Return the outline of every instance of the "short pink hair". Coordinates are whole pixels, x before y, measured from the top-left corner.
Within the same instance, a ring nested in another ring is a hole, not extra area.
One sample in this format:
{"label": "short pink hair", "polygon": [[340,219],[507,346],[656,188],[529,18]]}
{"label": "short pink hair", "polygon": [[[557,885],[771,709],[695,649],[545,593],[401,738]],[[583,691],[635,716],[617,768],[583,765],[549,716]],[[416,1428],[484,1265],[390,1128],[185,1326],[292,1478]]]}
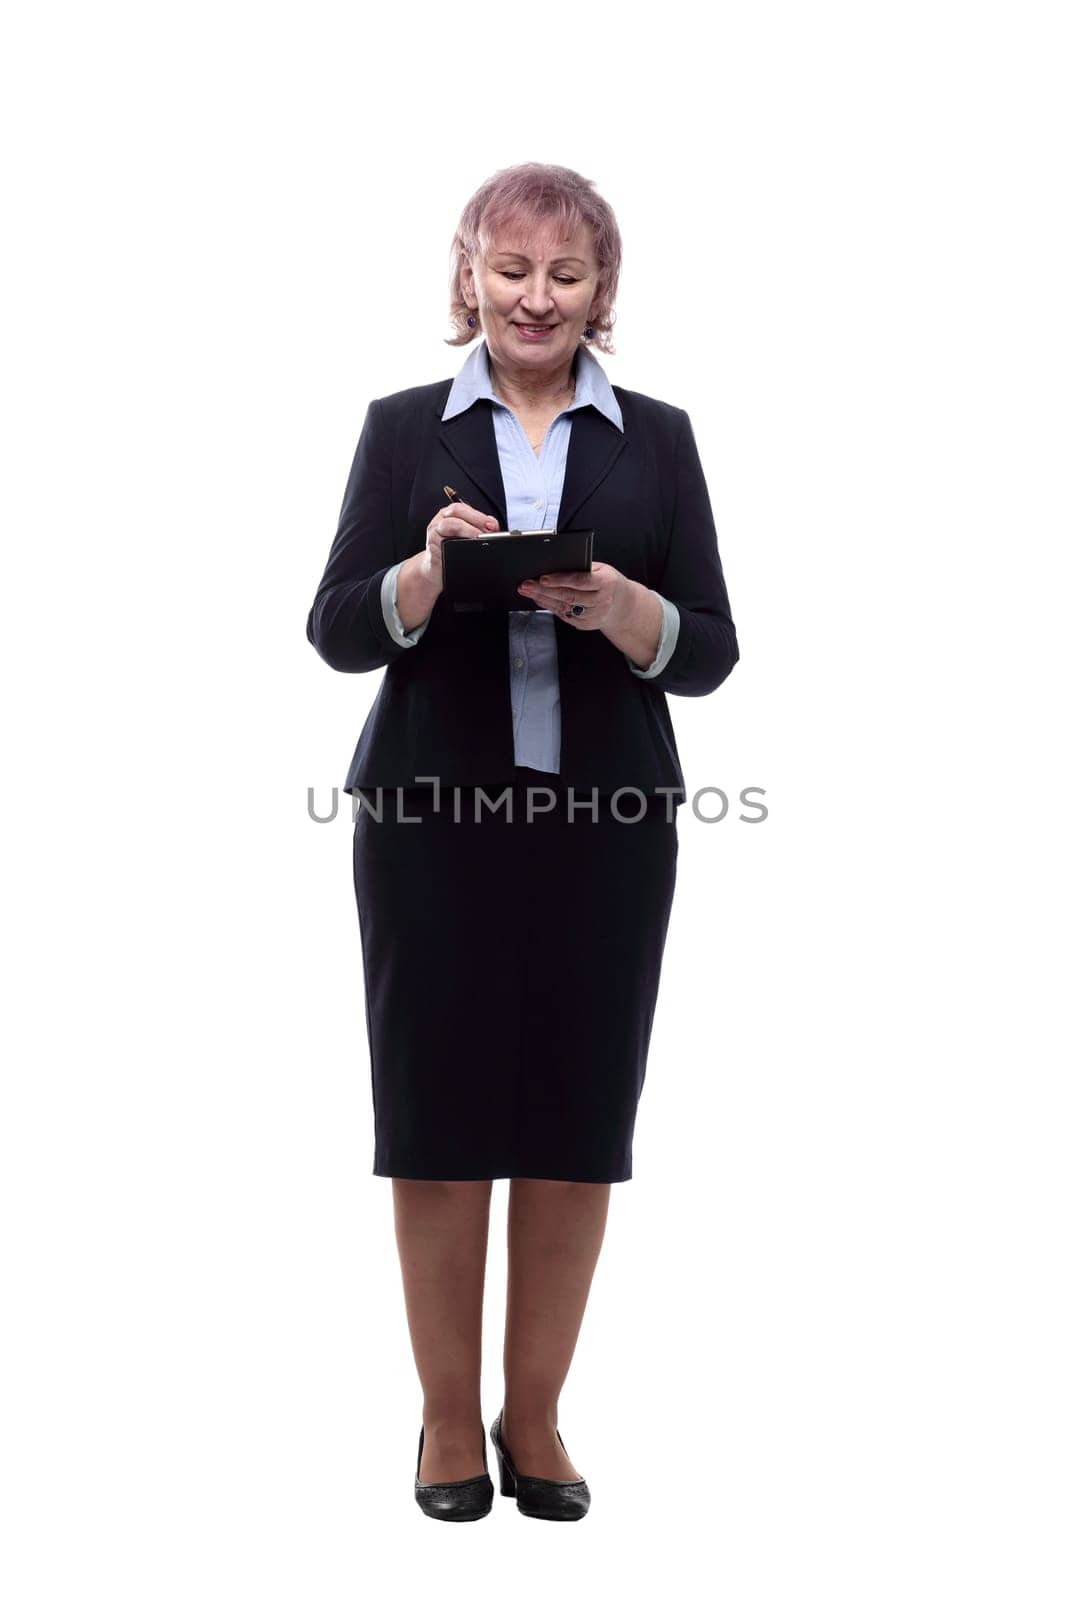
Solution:
{"label": "short pink hair", "polygon": [[596,329],[594,339],[585,342],[607,354],[615,353],[611,337],[621,260],[621,238],[613,209],[596,191],[593,182],[567,167],[529,162],[500,170],[482,184],[465,206],[450,249],[450,320],[456,335],[444,341],[451,346],[465,345],[480,335],[480,317],[471,328],[466,319],[472,314],[460,291],[460,273],[465,255],[472,263],[479,255],[484,258],[504,231],[514,232],[517,243],[527,243],[534,226],[548,219],[558,222],[560,238],[572,237],[584,222],[592,229],[598,274],[597,311],[589,325]]}

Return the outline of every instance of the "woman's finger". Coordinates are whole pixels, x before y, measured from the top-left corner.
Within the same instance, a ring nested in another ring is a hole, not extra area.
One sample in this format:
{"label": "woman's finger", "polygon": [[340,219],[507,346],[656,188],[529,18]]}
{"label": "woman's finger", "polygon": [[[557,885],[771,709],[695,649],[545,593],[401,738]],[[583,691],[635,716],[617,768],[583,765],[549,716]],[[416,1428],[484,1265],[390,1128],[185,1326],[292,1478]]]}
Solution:
{"label": "woman's finger", "polygon": [[497,530],[497,521],[492,516],[462,502],[456,502],[442,508],[435,514],[434,524],[440,528],[448,524],[458,524],[454,531],[458,535],[466,528],[476,533]]}
{"label": "woman's finger", "polygon": [[428,538],[440,540],[448,538],[476,538],[483,530],[465,519],[456,518],[453,514],[446,516],[441,514],[431,523],[428,532]]}
{"label": "woman's finger", "polygon": [[546,598],[554,603],[569,604],[577,600],[588,607],[595,603],[598,596],[598,591],[580,588],[568,585],[546,586],[543,580],[528,580],[519,586],[520,591],[532,598]]}
{"label": "woman's finger", "polygon": [[[518,590],[536,604],[554,613],[575,626],[584,625],[597,625],[592,619],[592,609],[588,594],[551,592],[547,590],[538,591],[536,586],[529,587],[523,584]],[[570,617],[569,612],[570,605],[580,603],[584,609],[581,617]]]}
{"label": "woman's finger", "polygon": [[540,579],[540,583],[553,587],[558,586],[565,586],[577,588],[596,589],[599,585],[597,574],[580,572],[568,572],[543,574]]}

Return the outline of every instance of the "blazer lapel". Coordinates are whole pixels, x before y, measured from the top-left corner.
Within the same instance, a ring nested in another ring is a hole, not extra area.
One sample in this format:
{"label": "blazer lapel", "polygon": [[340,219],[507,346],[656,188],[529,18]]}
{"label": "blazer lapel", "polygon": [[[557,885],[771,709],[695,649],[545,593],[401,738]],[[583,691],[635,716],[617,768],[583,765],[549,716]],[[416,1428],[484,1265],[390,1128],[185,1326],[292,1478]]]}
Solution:
{"label": "blazer lapel", "polygon": [[446,422],[440,421],[448,391],[447,387],[437,409],[439,439],[444,448],[453,456],[466,478],[475,484],[483,498],[480,508],[495,516],[501,530],[507,527],[506,497],[500,466],[490,405],[487,401],[479,400]]}
{"label": "blazer lapel", "polygon": [[[614,464],[628,439],[592,405],[573,412],[564,481],[556,526],[561,530],[571,523]],[[496,517],[502,529],[507,526],[506,496],[499,462],[490,403],[481,399],[445,423],[439,420],[446,400],[443,396],[438,407],[438,432],[441,443],[480,492],[487,510]]]}
{"label": "blazer lapel", "polygon": [[586,406],[572,414],[572,422],[562,494],[556,525],[558,530],[564,530],[576,517],[589,497],[611,469],[626,444],[626,435],[593,406]]}

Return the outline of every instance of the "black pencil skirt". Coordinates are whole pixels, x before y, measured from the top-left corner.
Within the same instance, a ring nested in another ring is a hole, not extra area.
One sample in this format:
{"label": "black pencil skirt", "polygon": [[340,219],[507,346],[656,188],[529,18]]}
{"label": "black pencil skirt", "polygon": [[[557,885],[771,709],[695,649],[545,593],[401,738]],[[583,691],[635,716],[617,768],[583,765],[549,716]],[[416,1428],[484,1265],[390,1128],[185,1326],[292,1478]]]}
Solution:
{"label": "black pencil skirt", "polygon": [[[361,937],[375,1132],[373,1174],[444,1181],[518,1177],[597,1182],[622,1182],[632,1177],[632,1139],[645,1070],[676,877],[677,830],[669,796],[617,793],[600,791],[598,817],[579,805],[568,822],[568,792],[587,802],[552,774],[516,766],[513,782],[478,789],[439,787],[436,810],[433,787],[360,790],[353,840],[354,879]],[[474,808],[479,792],[500,809]]]}

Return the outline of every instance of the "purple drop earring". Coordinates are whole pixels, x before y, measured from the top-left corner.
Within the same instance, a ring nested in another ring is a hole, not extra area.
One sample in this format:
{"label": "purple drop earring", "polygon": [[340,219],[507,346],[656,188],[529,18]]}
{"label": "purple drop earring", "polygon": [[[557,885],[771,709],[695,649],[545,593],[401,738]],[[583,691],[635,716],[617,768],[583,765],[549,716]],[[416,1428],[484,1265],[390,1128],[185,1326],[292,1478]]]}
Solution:
{"label": "purple drop earring", "polygon": [[469,314],[466,320],[468,328],[473,328],[475,325],[477,320],[474,314]]}
{"label": "purple drop earring", "polygon": [[584,330],[583,337],[588,340],[592,339],[596,333],[592,326],[587,326]]}

